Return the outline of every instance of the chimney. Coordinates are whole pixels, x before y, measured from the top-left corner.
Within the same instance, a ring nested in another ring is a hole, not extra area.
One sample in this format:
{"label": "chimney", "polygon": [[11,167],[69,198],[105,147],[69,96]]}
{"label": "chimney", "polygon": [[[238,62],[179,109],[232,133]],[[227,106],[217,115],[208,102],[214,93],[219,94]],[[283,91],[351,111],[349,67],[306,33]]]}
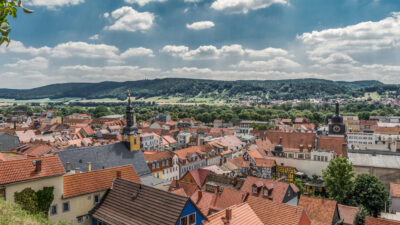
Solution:
{"label": "chimney", "polygon": [[80,172],[80,168],[75,168],[75,174],[79,174]]}
{"label": "chimney", "polygon": [[16,120],[14,120],[14,130],[16,130]]}
{"label": "chimney", "polygon": [[224,224],[229,224],[232,220],[232,209],[230,208],[228,208],[224,211],[226,212]]}
{"label": "chimney", "polygon": [[33,162],[36,162],[34,163],[35,167],[35,171],[36,173],[40,173],[42,170],[42,162],[40,159]]}
{"label": "chimney", "polygon": [[304,145],[302,144],[300,144],[299,148],[301,153],[302,152],[303,152],[304,149]]}
{"label": "chimney", "polygon": [[121,174],[122,174],[120,170],[119,170],[117,171],[116,172],[116,178],[121,178]]}
{"label": "chimney", "polygon": [[201,200],[202,196],[202,192],[200,189],[198,192],[198,198],[197,202],[199,202]]}
{"label": "chimney", "polygon": [[86,172],[90,172],[92,170],[92,166],[91,162],[87,162],[86,165]]}
{"label": "chimney", "polygon": [[66,166],[66,172],[70,172],[71,170],[71,163],[70,162],[66,162],[65,168]]}

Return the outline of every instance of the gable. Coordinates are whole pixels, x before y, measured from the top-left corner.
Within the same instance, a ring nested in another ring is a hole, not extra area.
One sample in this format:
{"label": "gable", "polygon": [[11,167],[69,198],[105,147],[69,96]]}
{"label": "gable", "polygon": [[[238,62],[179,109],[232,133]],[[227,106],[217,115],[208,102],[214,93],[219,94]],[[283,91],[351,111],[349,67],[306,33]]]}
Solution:
{"label": "gable", "polygon": [[190,200],[188,200],[176,224],[176,225],[180,225],[180,220],[181,218],[189,215],[195,213],[196,215],[196,225],[201,225],[203,220],[205,219],[205,218],[199,210],[195,206]]}

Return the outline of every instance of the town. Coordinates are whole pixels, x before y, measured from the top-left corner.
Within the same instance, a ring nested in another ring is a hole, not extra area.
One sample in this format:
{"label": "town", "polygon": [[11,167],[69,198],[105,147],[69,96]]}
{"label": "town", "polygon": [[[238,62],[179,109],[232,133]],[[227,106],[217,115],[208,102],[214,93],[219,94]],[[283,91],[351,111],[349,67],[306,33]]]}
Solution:
{"label": "town", "polygon": [[[63,221],[69,224],[290,224],[377,224],[382,221],[398,221],[389,224],[400,223],[400,116],[372,116],[367,120],[362,120],[355,116],[341,116],[339,101],[334,104],[335,111],[327,124],[317,125],[305,117],[272,119],[268,121],[255,121],[235,119],[228,121],[217,119],[208,124],[189,118],[181,118],[176,121],[172,120],[170,115],[160,113],[140,122],[129,96],[124,115],[109,115],[92,118],[90,114],[75,113],[59,117],[54,109],[28,115],[25,110],[12,110],[1,116],[0,143],[0,198],[19,205],[30,213],[43,213],[52,222]],[[369,185],[374,185],[373,191]]]}

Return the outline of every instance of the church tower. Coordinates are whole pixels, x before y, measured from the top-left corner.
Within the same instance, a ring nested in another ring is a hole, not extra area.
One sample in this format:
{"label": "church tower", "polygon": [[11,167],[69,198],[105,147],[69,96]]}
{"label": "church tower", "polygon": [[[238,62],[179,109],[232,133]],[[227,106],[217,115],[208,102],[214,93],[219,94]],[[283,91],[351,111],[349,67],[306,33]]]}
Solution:
{"label": "church tower", "polygon": [[135,125],[134,122],[135,112],[132,106],[131,102],[130,93],[128,95],[128,103],[126,109],[126,125],[123,129],[122,134],[122,141],[127,144],[128,147],[130,151],[136,151],[140,150],[141,145],[140,142],[140,133],[138,129]]}
{"label": "church tower", "polygon": [[344,117],[340,116],[339,109],[339,104],[337,101],[335,107],[336,105],[335,115],[332,116],[331,122],[329,125],[329,135],[344,135],[346,128],[343,122],[343,118]]}

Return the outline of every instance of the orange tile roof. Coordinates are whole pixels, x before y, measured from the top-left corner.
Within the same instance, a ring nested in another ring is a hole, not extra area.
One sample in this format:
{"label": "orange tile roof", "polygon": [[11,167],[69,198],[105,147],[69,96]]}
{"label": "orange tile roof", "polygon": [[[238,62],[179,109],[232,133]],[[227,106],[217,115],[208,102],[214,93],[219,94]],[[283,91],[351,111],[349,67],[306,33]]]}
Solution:
{"label": "orange tile roof", "polygon": [[299,206],[304,208],[311,220],[313,225],[316,224],[332,224],[335,213],[335,211],[337,207],[337,202],[332,200],[328,200],[323,198],[310,197],[303,195],[300,198],[298,205]]}
{"label": "orange tile roof", "polygon": [[264,224],[269,225],[310,225],[311,223],[304,209],[300,207],[290,205],[276,202],[252,196],[249,196],[246,201],[252,209]]}
{"label": "orange tile roof", "polygon": [[283,202],[285,194],[286,194],[288,189],[290,185],[286,183],[282,182],[275,181],[267,179],[252,177],[253,176],[248,176],[245,181],[242,187],[241,186],[241,190],[246,192],[253,196],[259,197],[263,198],[263,194],[261,190],[257,195],[253,193],[252,188],[253,184],[255,184],[259,186],[265,186],[270,188],[272,187],[273,189],[271,195],[273,201],[278,202]]}
{"label": "orange tile roof", "polygon": [[158,161],[162,159],[170,159],[175,156],[174,152],[170,151],[163,151],[161,152],[144,152],[144,155],[145,159],[147,162]]}
{"label": "orange tile roof", "polygon": [[[66,174],[64,168],[58,156],[46,156],[44,157],[39,157],[31,158],[16,160],[6,161],[0,162],[0,184],[8,184],[18,182],[26,181],[34,179],[49,177]],[[35,172],[36,166],[34,166],[34,161],[41,160],[41,172]]]}
{"label": "orange tile roof", "polygon": [[380,218],[376,218],[367,216],[365,219],[365,225],[400,225],[400,222],[398,221],[389,220]]}
{"label": "orange tile roof", "polygon": [[[191,196],[198,188],[196,184],[194,184],[186,182],[175,180],[173,180],[170,185],[169,187],[169,191],[171,192],[175,191],[179,189],[183,189],[186,195],[187,196]],[[180,192],[182,191],[178,191],[178,193]]]}
{"label": "orange tile roof", "polygon": [[[232,210],[232,218],[230,222],[229,221],[229,225],[240,225],[247,224],[258,225],[262,225],[264,224],[258,217],[255,213],[247,203],[240,203],[229,208]],[[221,211],[209,216],[206,221],[203,222],[204,225],[224,225],[226,224],[224,220],[226,215],[226,210]]]}
{"label": "orange tile roof", "polygon": [[171,190],[170,192],[180,195],[186,197],[188,197],[184,189],[183,188],[179,188],[175,190]]}
{"label": "orange tile roof", "polygon": [[199,200],[199,190],[193,193],[190,198],[196,205],[205,216],[213,212],[221,210],[227,208],[236,204],[242,203],[247,195],[246,192],[227,187],[224,187],[221,193],[213,192],[202,191],[202,196]]}
{"label": "orange tile roof", "polygon": [[202,187],[207,177],[207,175],[211,173],[211,171],[205,169],[197,168],[199,169],[191,170],[189,172],[192,176],[196,183],[199,187]]}
{"label": "orange tile roof", "polygon": [[347,153],[345,149],[348,148],[344,146],[346,143],[345,137],[325,136],[320,136],[318,140],[318,144],[317,149],[322,150],[327,150],[334,151],[335,155],[345,157],[347,157]]}
{"label": "orange tile roof", "polygon": [[400,183],[396,183],[390,182],[390,194],[393,199],[393,197],[396,198],[400,198]]}
{"label": "orange tile roof", "polygon": [[339,217],[342,219],[345,224],[348,224],[353,225],[354,223],[355,218],[357,214],[360,210],[358,207],[349,206],[340,204],[338,204]]}
{"label": "orange tile roof", "polygon": [[271,159],[260,158],[256,158],[255,160],[257,168],[258,167],[270,168],[276,166],[276,164],[275,160]]}
{"label": "orange tile roof", "polygon": [[245,158],[241,157],[237,157],[235,158],[234,158],[228,161],[228,162],[233,164],[234,165],[239,168],[246,168],[250,166],[250,162],[243,159]]}
{"label": "orange tile roof", "polygon": [[63,177],[63,197],[67,198],[75,196],[94,192],[107,189],[111,187],[114,180],[117,176],[117,171],[121,171],[121,178],[132,181],[140,183],[141,181],[139,177],[134,169],[131,164],[125,166],[117,167],[87,172],[77,174],[67,175]]}
{"label": "orange tile roof", "polygon": [[255,159],[258,158],[264,158],[262,154],[256,149],[253,150],[249,151],[247,151],[247,152],[251,158]]}
{"label": "orange tile roof", "polygon": [[300,133],[296,132],[296,133],[268,130],[267,133],[267,137],[271,142],[274,146],[280,143],[282,146],[284,150],[290,150],[299,151],[301,145],[305,146],[304,147],[304,151],[307,151],[308,146],[311,146],[311,148],[314,148],[316,135],[315,133]]}

